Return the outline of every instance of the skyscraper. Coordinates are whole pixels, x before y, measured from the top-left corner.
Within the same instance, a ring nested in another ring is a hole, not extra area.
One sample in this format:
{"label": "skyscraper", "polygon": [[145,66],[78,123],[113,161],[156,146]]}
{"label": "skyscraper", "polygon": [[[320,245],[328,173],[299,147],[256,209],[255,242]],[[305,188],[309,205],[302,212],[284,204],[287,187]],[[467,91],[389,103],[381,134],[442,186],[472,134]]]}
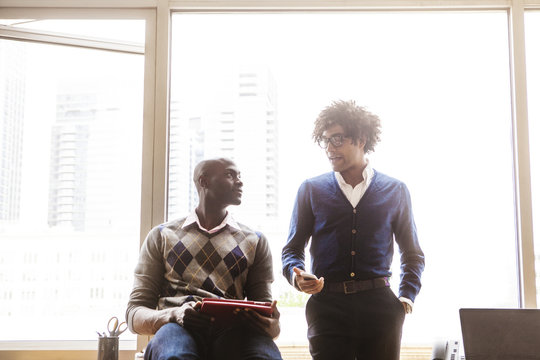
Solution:
{"label": "skyscraper", "polygon": [[19,219],[20,208],[22,162],[23,137],[26,60],[24,47],[18,46],[11,41],[0,39],[0,78],[2,82],[0,86],[0,211],[0,222],[13,222]]}
{"label": "skyscraper", "polygon": [[63,93],[57,95],[57,120],[51,131],[51,151],[48,224],[52,226],[69,226],[76,230],[84,230],[85,221],[88,144],[91,124],[95,119],[96,114],[97,98],[96,93]]}
{"label": "skyscraper", "polygon": [[234,209],[243,221],[261,230],[273,226],[278,214],[278,128],[276,94],[276,86],[271,73],[267,68],[254,66],[232,71],[208,85],[208,96],[200,102],[205,104],[199,108],[189,107],[190,99],[175,99],[171,100],[169,164],[169,218],[180,216],[192,210],[197,203],[185,197],[194,192],[191,178],[194,166],[203,158],[222,157],[232,158],[239,166],[244,184],[244,193],[242,206]]}
{"label": "skyscraper", "polygon": [[140,181],[126,181],[126,177],[140,180],[140,162],[127,160],[134,158],[138,160],[140,155],[140,116],[136,112],[141,110],[127,99],[126,92],[117,91],[107,87],[104,81],[84,79],[76,81],[67,80],[60,85],[57,96],[56,119],[51,131],[51,153],[49,191],[49,205],[48,220],[49,226],[66,226],[79,231],[95,229],[108,229],[120,227],[129,228],[133,218],[137,218],[141,199],[136,195]]}

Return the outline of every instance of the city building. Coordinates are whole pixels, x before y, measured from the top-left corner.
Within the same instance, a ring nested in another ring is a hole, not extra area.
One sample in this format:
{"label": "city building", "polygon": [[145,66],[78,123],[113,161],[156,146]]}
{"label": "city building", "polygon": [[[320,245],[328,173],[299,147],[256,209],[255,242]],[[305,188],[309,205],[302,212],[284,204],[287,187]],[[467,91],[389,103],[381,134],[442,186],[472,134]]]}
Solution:
{"label": "city building", "polygon": [[3,79],[0,89],[0,178],[0,223],[14,222],[19,219],[20,209],[23,141],[25,82],[26,67],[25,48],[11,42],[5,41],[0,41],[0,79]]}
{"label": "city building", "polygon": [[70,226],[77,230],[83,230],[85,225],[86,192],[88,160],[88,144],[91,126],[96,117],[97,107],[97,93],[63,93],[57,95],[57,116],[56,121],[51,130],[51,154],[49,188],[49,203],[48,222],[50,226]]}
{"label": "city building", "polygon": [[170,122],[169,163],[169,219],[184,215],[193,210],[197,203],[197,197],[192,178],[194,167],[199,161],[206,158],[223,157],[232,159],[239,166],[244,184],[244,194],[241,206],[232,209],[239,220],[262,231],[274,229],[278,214],[278,132],[276,86],[271,73],[267,68],[254,66],[233,70],[221,78],[215,79],[215,93],[208,97],[204,108],[194,109],[187,106],[188,100],[179,101],[173,98],[171,102]]}

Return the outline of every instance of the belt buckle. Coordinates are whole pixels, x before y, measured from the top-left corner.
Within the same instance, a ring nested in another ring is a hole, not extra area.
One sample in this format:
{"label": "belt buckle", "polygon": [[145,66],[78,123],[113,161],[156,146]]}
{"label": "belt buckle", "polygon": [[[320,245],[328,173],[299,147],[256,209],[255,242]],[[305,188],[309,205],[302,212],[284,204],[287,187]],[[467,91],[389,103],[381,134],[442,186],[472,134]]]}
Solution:
{"label": "belt buckle", "polygon": [[347,294],[355,293],[356,291],[354,287],[355,280],[351,280],[349,281],[344,281],[343,283],[344,293]]}

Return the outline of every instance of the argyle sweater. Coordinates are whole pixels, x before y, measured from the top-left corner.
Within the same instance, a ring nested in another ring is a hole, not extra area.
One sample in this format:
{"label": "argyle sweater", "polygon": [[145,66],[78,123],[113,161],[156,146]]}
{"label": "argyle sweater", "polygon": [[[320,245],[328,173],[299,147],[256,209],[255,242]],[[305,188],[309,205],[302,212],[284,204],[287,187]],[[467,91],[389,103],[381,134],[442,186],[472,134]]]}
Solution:
{"label": "argyle sweater", "polygon": [[413,217],[410,195],[404,183],[375,171],[372,180],[364,195],[354,209],[341,190],[333,172],[328,173],[306,180],[299,188],[291,219],[288,241],[282,252],[283,274],[292,285],[294,276],[293,267],[304,269],[304,249],[311,238],[310,249],[313,273],[319,277],[324,277],[326,282],[339,282],[351,280],[364,280],[378,277],[391,276],[390,269],[394,251],[394,238],[399,247],[401,258],[401,280],[398,294],[413,301],[421,288],[420,278],[424,268],[424,255],[419,245],[416,228]]}
{"label": "argyle sweater", "polygon": [[228,225],[214,234],[209,234],[199,229],[198,225],[194,223],[184,228],[182,226],[186,218],[182,218],[158,226],[151,230],[141,248],[138,263],[135,269],[134,287],[130,296],[126,318],[131,325],[133,317],[139,306],[155,309],[163,309],[182,305],[187,302],[198,301],[205,297],[217,297],[263,301],[272,301],[271,286],[273,279],[271,252],[266,238],[260,234],[239,223],[240,231]]}

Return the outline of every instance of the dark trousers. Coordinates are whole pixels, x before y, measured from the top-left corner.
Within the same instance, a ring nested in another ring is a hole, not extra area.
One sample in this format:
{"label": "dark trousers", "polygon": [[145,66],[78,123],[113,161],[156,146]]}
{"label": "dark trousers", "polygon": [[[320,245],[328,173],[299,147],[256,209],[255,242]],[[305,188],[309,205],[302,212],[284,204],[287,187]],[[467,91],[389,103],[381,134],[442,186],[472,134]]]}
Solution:
{"label": "dark trousers", "polygon": [[330,293],[324,292],[311,296],[306,306],[306,315],[308,326],[308,337],[311,355],[316,360],[355,360],[399,360],[402,328],[405,316],[405,312],[401,303],[389,287],[384,287],[351,294]]}
{"label": "dark trousers", "polygon": [[149,343],[145,351],[144,360],[175,360],[210,359],[214,360],[223,359],[253,360],[257,359],[282,360],[278,347],[271,338],[238,327],[221,330],[211,337],[201,335],[187,330],[175,323],[169,323],[161,327]]}

